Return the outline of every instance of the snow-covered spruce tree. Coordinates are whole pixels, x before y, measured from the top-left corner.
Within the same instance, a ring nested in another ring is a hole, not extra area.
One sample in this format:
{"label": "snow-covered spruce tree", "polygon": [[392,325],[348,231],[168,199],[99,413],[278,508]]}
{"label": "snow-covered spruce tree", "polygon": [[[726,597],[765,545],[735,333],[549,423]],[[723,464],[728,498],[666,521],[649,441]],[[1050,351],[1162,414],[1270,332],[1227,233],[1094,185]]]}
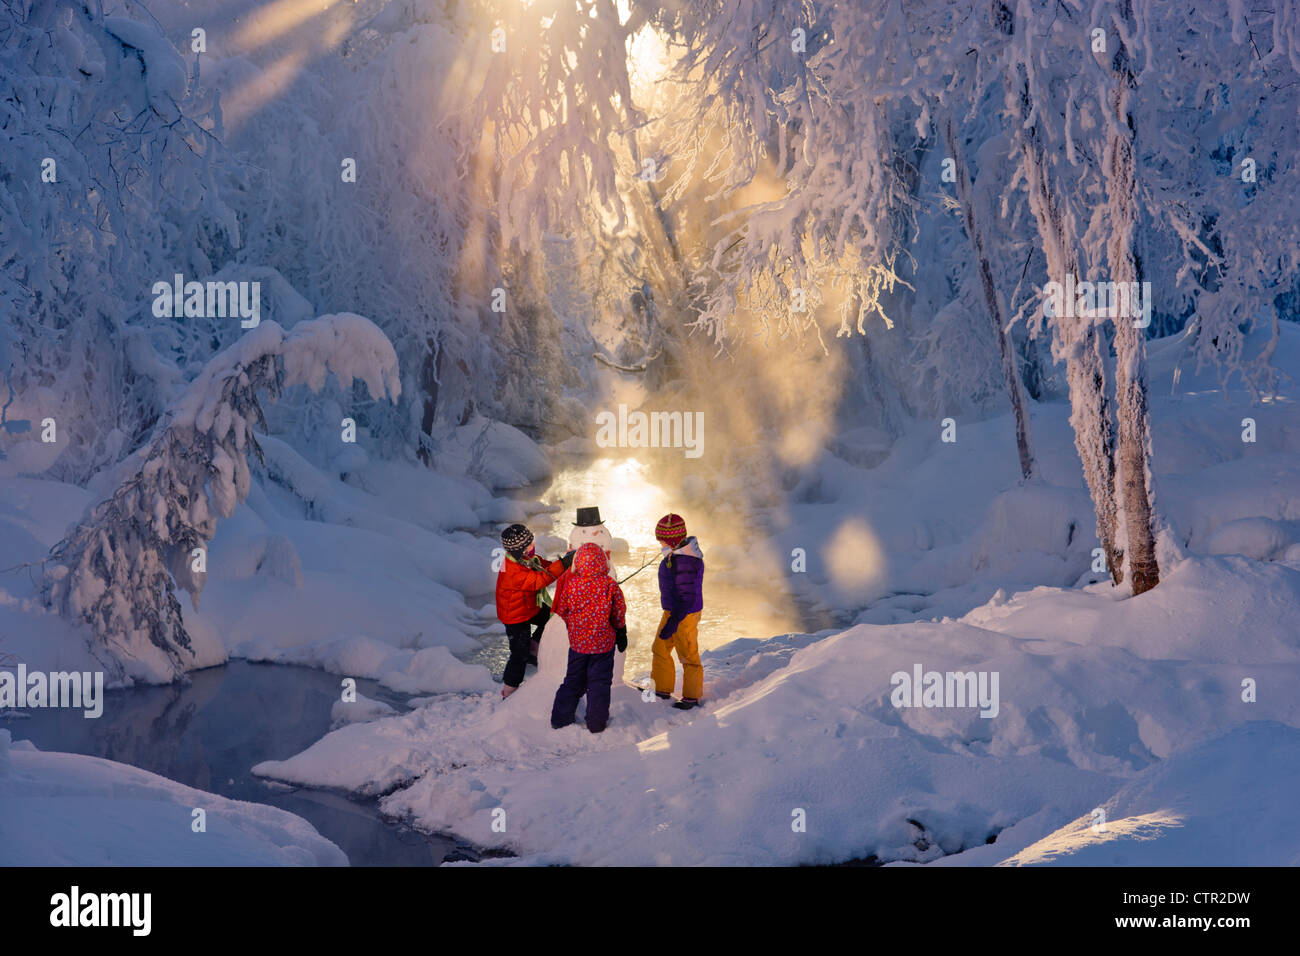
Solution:
{"label": "snow-covered spruce tree", "polygon": [[188,592],[196,609],[205,578],[194,552],[213,538],[218,518],[229,517],[250,489],[249,455],[262,459],[254,428],[265,424],[258,393],[276,398],[285,387],[302,384],[318,392],[331,374],[344,388],[361,379],[374,397],[397,398],[401,388],[392,344],[370,320],[345,313],[300,322],[287,332],[268,319],[211,360],[162,419],[150,441],[118,465],[116,491],[89,509],[78,525],[51,549],[42,583],[42,595],[48,606],[91,627],[93,651],[106,650],[116,677],[166,682],[182,675],[193,652],[174,587]]}
{"label": "snow-covered spruce tree", "polygon": [[80,483],[140,442],[168,401],[180,375],[158,352],[156,339],[172,330],[151,315],[149,288],[177,271],[204,275],[213,245],[239,242],[234,215],[221,201],[213,175],[221,145],[210,131],[213,104],[198,105],[189,100],[189,77],[185,63],[153,22],[103,15],[100,4],[62,0],[8,0],[0,6],[0,323],[10,348],[0,375],[18,393],[20,404],[56,418],[65,448],[49,476]]}

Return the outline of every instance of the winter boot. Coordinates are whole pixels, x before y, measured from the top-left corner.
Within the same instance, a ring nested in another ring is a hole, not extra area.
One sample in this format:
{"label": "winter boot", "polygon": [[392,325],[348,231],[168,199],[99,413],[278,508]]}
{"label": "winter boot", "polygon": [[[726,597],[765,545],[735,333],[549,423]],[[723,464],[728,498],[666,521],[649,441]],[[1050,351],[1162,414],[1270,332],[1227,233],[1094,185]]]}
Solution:
{"label": "winter boot", "polygon": [[700,700],[692,698],[684,698],[671,705],[676,709],[683,710],[689,710],[694,708],[700,706]]}
{"label": "winter boot", "polygon": [[672,699],[672,695],[670,693],[660,692],[656,691],[655,693],[657,698],[660,700],[668,700]]}
{"label": "winter boot", "polygon": [[503,685],[501,692],[502,699],[505,699],[512,695],[519,688],[509,685]]}

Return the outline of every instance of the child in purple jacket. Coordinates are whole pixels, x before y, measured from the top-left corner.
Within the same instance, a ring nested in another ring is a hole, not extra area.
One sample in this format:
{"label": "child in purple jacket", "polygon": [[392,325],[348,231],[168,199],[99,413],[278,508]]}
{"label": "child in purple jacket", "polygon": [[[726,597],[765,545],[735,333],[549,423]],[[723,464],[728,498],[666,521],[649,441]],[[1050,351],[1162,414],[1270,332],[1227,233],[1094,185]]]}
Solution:
{"label": "child in purple jacket", "polygon": [[659,699],[669,699],[675,684],[675,669],[670,652],[675,649],[683,670],[682,698],[674,706],[679,709],[688,709],[700,705],[703,688],[703,671],[698,648],[698,624],[703,605],[702,586],[704,571],[703,556],[696,537],[687,535],[685,522],[678,514],[669,514],[660,519],[655,528],[656,538],[667,552],[658,570],[663,613],[652,651],[652,676]]}

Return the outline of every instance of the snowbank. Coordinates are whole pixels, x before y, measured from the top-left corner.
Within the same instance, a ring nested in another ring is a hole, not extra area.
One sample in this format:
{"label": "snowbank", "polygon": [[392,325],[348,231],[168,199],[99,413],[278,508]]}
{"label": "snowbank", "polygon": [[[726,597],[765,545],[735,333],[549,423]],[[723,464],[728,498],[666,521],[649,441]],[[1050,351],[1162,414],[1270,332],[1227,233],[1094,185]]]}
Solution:
{"label": "snowbank", "polygon": [[1300,866],[1300,824],[1293,809],[1300,789],[1300,731],[1275,722],[1253,722],[1174,756],[1137,776],[1101,805],[1105,825],[1093,826],[1098,819],[1091,814],[1068,824],[1002,861],[1004,865],[1159,866],[1195,866],[1211,862],[1217,866]]}
{"label": "snowbank", "polygon": [[552,472],[552,464],[544,451],[524,433],[506,423],[487,419],[477,414],[468,423],[455,429],[441,443],[440,456],[450,463],[462,464],[467,473],[494,490],[520,488],[549,477]]}
{"label": "snowbank", "polygon": [[[346,855],[299,816],[270,806],[235,801],[178,784],[157,775],[108,760],[80,755],[38,752],[27,742],[12,743],[10,731],[0,728],[0,866],[219,866],[348,865]],[[193,832],[195,808],[206,811],[206,832]]]}
{"label": "snowbank", "polygon": [[[1295,607],[1285,614],[1294,570],[1212,557],[1172,568],[1165,584],[1136,600],[1119,601],[1106,585],[1079,591],[1043,588],[998,598],[962,620],[856,627],[842,632],[738,642],[705,656],[707,708],[682,715],[624,685],[614,687],[610,728],[596,737],[579,728],[551,731],[547,717],[555,686],[534,675],[504,703],[491,695],[430,702],[411,713],[342,728],[293,758],[256,767],[261,775],[385,796],[382,809],[419,826],[514,850],[524,862],[631,865],[828,863],[853,859],[929,862],[968,850],[985,863],[996,862],[1096,808],[1131,779],[1248,720],[1270,720],[1300,728],[1300,630]],[[923,670],[998,674],[999,702],[991,719],[972,708],[895,708],[891,676]],[[1242,699],[1244,678],[1258,683],[1258,703]],[[504,835],[491,827],[497,809],[507,813]],[[1223,652],[1224,634],[1242,638],[1229,655]],[[1270,858],[1279,863],[1295,851],[1282,848]]]}

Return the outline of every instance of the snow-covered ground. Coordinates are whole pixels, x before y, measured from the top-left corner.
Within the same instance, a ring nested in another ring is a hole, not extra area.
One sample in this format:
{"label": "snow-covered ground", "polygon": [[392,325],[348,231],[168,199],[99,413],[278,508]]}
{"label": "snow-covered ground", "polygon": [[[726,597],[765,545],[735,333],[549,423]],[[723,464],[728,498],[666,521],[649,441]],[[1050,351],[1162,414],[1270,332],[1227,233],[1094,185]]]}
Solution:
{"label": "snow-covered ground", "polygon": [[[269,481],[219,532],[201,612],[188,616],[210,636],[213,662],[230,654],[320,666],[344,675],[374,677],[403,692],[427,692],[408,713],[358,712],[302,755],[258,765],[256,773],[290,782],[383,796],[382,808],[423,828],[514,851],[519,862],[634,864],[835,862],[850,859],[983,864],[1060,862],[1291,863],[1300,852],[1297,829],[1288,821],[1300,721],[1300,564],[1291,531],[1300,515],[1300,429],[1288,400],[1257,408],[1214,392],[1164,397],[1160,379],[1173,365],[1157,345],[1153,415],[1160,472],[1157,498],[1167,516],[1161,585],[1136,599],[1089,572],[1093,539],[1088,501],[1064,463],[1037,485],[1016,485],[1005,416],[969,425],[985,449],[962,464],[963,483],[951,480],[954,449],[915,433],[875,470],[823,457],[818,502],[793,505],[776,549],[800,539],[810,543],[809,585],[843,607],[884,594],[847,630],[734,641],[705,654],[707,708],[681,714],[627,686],[615,687],[609,730],[596,737],[577,726],[552,732],[547,718],[554,687],[536,675],[504,703],[483,669],[453,658],[492,625],[466,606],[461,591],[487,591],[491,541],[455,529],[498,507],[483,485],[411,469],[363,470],[345,482],[298,467],[295,482],[319,481],[313,515],[292,515],[292,500]],[[32,559],[86,500],[75,488],[12,477],[6,480],[6,560]],[[990,719],[969,708],[895,708],[891,675],[925,670],[997,674],[999,701]],[[7,651],[51,668],[80,660],[80,638],[30,605],[19,574],[4,583]],[[871,581],[835,578],[834,550],[848,522],[872,528],[882,561]],[[1035,407],[1036,434],[1045,463],[1069,454],[1063,406]],[[1219,765],[1250,767],[1250,786],[1237,795]],[[1259,421],[1260,446],[1243,445],[1238,422],[1247,413]],[[1284,327],[1285,358],[1296,359],[1298,334]],[[1106,812],[1107,830],[1092,829],[1097,807]],[[418,510],[398,516],[395,503],[410,500]],[[738,583],[724,559],[718,575]]]}
{"label": "snow-covered ground", "polygon": [[347,856],[300,817],[268,805],[231,800],[178,784],[160,776],[116,762],[78,755],[40,752],[24,741],[12,743],[10,730],[0,728],[0,864],[8,866],[269,866],[304,865],[347,866]]}
{"label": "snow-covered ground", "polygon": [[[681,715],[625,686],[615,689],[610,728],[598,738],[576,729],[553,732],[546,721],[552,688],[530,679],[506,706],[489,697],[433,701],[406,715],[343,727],[297,758],[259,766],[256,771],[291,781],[385,794],[384,809],[432,830],[449,830],[489,846],[497,843],[537,860],[600,864],[711,864],[829,862],[865,857],[925,861],[997,840],[982,862],[1005,860],[1034,840],[1104,805],[1131,779],[1205,739],[1254,719],[1284,723],[1261,746],[1300,725],[1300,636],[1294,616],[1275,615],[1280,596],[1300,594],[1300,573],[1288,567],[1258,568],[1245,559],[1196,558],[1173,570],[1161,587],[1137,600],[1117,601],[1106,584],[1071,593],[1045,587],[1012,596],[957,621],[857,626],[845,632],[748,642],[706,655],[710,705],[703,713]],[[891,675],[920,663],[926,670],[998,673],[1000,708],[991,720],[970,709],[896,709],[890,701]],[[1284,807],[1294,777],[1273,775],[1262,762],[1251,784],[1265,806]],[[1206,653],[1206,632],[1252,635],[1240,654]],[[1267,837],[1275,863],[1291,859],[1300,847]],[[1183,842],[1181,863],[1211,862],[1192,840]],[[1259,683],[1259,702],[1243,703],[1241,681],[1249,676]],[[1094,642],[1089,617],[1110,631],[1107,647]],[[1165,622],[1159,647],[1148,638],[1152,621]],[[791,830],[798,809],[807,816],[807,832]],[[505,810],[506,832],[493,832],[496,810]],[[1196,628],[1170,627],[1176,619],[1198,620]],[[1234,591],[1239,601],[1218,602],[1220,590]],[[1129,804],[1117,802],[1111,820]]]}
{"label": "snow-covered ground", "polygon": [[[1174,342],[1153,349],[1156,462],[1172,462],[1159,476],[1158,501],[1167,517],[1161,585],[1136,599],[1089,571],[1094,540],[1087,498],[1062,458],[1070,453],[1063,405],[1036,406],[1034,424],[1047,475],[1039,485],[1017,486],[1006,416],[972,423],[959,485],[946,458],[962,451],[916,431],[874,470],[823,457],[817,502],[794,503],[773,547],[810,545],[808,586],[842,607],[878,598],[848,630],[733,641],[705,654],[707,708],[681,714],[627,686],[615,687],[609,730],[596,737],[577,726],[552,732],[547,718],[554,687],[536,675],[504,703],[483,669],[454,659],[494,626],[466,605],[462,593],[488,590],[491,541],[460,530],[501,506],[479,482],[390,466],[363,469],[344,482],[294,462],[294,488],[316,481],[311,515],[294,514],[295,499],[267,480],[219,531],[201,612],[187,616],[208,636],[210,663],[231,655],[314,665],[426,696],[406,714],[358,713],[301,755],[257,766],[256,773],[290,782],[383,796],[383,809],[420,827],[515,851],[521,860],[608,864],[835,862],[848,859],[985,864],[1109,859],[1168,863],[1293,862],[1300,846],[1286,816],[1300,724],[1300,559],[1291,532],[1300,516],[1300,428],[1289,400],[1256,407],[1208,388],[1169,395]],[[85,501],[80,491],[52,483],[6,478],[5,560],[32,560]],[[79,637],[31,605],[20,574],[5,577],[6,650],[37,666],[69,666],[85,657]],[[999,698],[995,717],[967,708],[895,708],[890,675],[924,670],[997,674]],[[856,522],[880,545],[872,579],[837,576],[835,553],[844,525]],[[1202,772],[1229,751],[1252,767],[1249,805],[1235,802],[1222,774]],[[1200,835],[1237,833],[1237,848],[1221,858]],[[1300,369],[1297,329],[1286,326],[1282,357]],[[1259,445],[1241,443],[1239,420],[1257,418]],[[734,584],[744,579],[723,560],[717,574]],[[290,453],[271,442],[271,472]],[[1107,831],[1091,829],[1096,807],[1107,813]]]}
{"label": "snow-covered ground", "polygon": [[[609,730],[595,738],[576,728],[553,732],[546,721],[553,687],[534,677],[506,704],[487,696],[431,699],[407,714],[344,726],[293,759],[260,765],[258,774],[382,795],[386,812],[521,854],[520,861],[611,864],[835,862],[850,859],[983,864],[1043,862],[1292,863],[1300,852],[1300,838],[1289,818],[1300,724],[1300,559],[1290,530],[1300,513],[1300,421],[1289,399],[1258,407],[1181,374],[1182,388],[1171,397],[1174,341],[1153,349],[1156,462],[1171,461],[1156,491],[1166,515],[1161,585],[1138,598],[1089,572],[1094,541],[1088,500],[1063,462],[1039,485],[1016,486],[1007,417],[971,424],[978,453],[961,462],[962,483],[952,481],[951,447],[915,434],[881,467],[869,470],[823,460],[819,503],[797,505],[781,546],[803,540],[832,554],[839,525],[880,523],[876,576],[838,589],[830,561],[817,565],[832,601],[885,595],[845,631],[738,641],[705,654],[707,709],[682,715],[628,687],[615,687]],[[970,708],[895,708],[891,675],[925,670],[997,674],[1000,700],[991,719]],[[1044,462],[1070,455],[1062,406],[1038,406],[1034,422]],[[1211,771],[1219,762],[1242,768],[1250,793],[1234,797],[1233,775]],[[1283,329],[1284,356],[1300,369],[1297,329]],[[1242,444],[1240,418],[1257,418],[1259,444]],[[1097,808],[1106,813],[1107,830],[1092,830]]]}

